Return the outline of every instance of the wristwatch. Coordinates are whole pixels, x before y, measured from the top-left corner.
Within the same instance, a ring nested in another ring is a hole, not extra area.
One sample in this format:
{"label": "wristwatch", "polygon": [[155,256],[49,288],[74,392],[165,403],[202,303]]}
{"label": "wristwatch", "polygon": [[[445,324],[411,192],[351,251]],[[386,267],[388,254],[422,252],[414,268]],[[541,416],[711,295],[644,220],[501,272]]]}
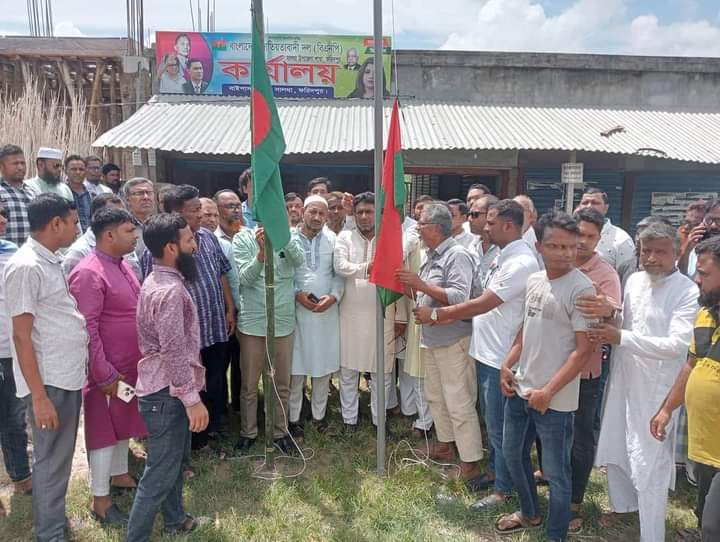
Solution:
{"label": "wristwatch", "polygon": [[430,318],[432,322],[437,322],[438,320],[438,315],[437,308],[433,308],[430,315]]}

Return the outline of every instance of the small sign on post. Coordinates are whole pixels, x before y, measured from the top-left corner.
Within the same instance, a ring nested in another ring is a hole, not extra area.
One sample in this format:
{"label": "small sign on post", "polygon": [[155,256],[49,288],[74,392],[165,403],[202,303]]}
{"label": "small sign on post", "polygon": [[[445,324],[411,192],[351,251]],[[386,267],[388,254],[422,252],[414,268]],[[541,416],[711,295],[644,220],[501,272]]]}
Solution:
{"label": "small sign on post", "polygon": [[561,180],[563,184],[569,184],[578,185],[583,184],[583,174],[584,172],[583,163],[563,163],[561,170]]}

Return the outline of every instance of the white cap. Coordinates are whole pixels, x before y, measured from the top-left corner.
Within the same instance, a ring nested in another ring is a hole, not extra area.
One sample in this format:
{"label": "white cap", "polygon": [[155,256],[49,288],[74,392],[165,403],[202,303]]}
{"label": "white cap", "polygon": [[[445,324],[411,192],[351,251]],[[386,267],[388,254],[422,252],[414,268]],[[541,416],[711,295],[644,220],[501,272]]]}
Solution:
{"label": "white cap", "polygon": [[315,203],[320,203],[324,205],[325,207],[329,207],[325,198],[319,195],[312,195],[307,197],[304,201],[304,207],[308,207],[310,204]]}
{"label": "white cap", "polygon": [[63,151],[55,148],[45,147],[40,147],[37,154],[37,158],[49,159],[62,160],[63,158]]}

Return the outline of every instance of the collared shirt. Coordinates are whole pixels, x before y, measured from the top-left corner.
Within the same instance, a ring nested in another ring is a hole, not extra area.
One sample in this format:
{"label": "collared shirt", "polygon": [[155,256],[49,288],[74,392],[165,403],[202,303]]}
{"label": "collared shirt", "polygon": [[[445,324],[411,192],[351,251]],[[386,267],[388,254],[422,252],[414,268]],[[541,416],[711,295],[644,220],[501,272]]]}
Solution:
{"label": "collared shirt", "polygon": [[484,281],[486,275],[500,253],[500,249],[496,245],[491,244],[486,251],[483,248],[482,236],[476,236],[475,242],[469,248],[470,252],[475,256],[478,262],[481,280]]}
{"label": "collared shirt", "polygon": [[[197,265],[198,275],[196,280],[185,285],[196,305],[200,324],[201,347],[206,348],[218,343],[227,342],[226,311],[224,293],[221,280],[222,276],[228,274],[231,269],[230,263],[223,251],[218,240],[212,232],[204,228],[200,228],[195,234],[197,245],[197,250],[194,256]],[[146,250],[141,263],[144,277],[148,277],[153,267],[153,260],[151,254]]]}
{"label": "collared shirt", "polygon": [[612,224],[607,218],[601,232],[601,238],[596,249],[614,269],[618,270],[622,264],[628,260],[636,258],[635,251],[635,246],[631,237],[622,229]]}
{"label": "collared shirt", "polygon": [[169,387],[170,395],[179,399],[187,408],[200,402],[199,392],[205,388],[205,370],[200,361],[200,340],[198,314],[195,303],[184,282],[181,274],[176,269],[156,265],[141,287],[138,304],[137,319],[138,341],[142,357],[138,364],[137,396],[143,397]]}
{"label": "collared shirt", "polygon": [[498,369],[508,354],[515,338],[523,323],[526,287],[529,276],[539,270],[535,255],[523,239],[519,239],[510,243],[501,250],[496,248],[500,252],[485,275],[483,285],[484,289],[490,291],[502,300],[502,304],[487,312],[473,317],[473,333],[469,353],[476,360],[485,365]]}
{"label": "collared shirt", "polygon": [[241,205],[242,205],[242,211],[244,222],[245,227],[250,229],[254,229],[257,225],[252,215],[252,209],[247,205],[247,201],[243,201]]}
{"label": "collared shirt", "polygon": [[41,194],[46,193],[53,193],[59,195],[69,201],[74,203],[73,193],[69,186],[64,182],[61,181],[55,184],[51,184],[36,176],[36,177],[25,181],[26,191],[32,200]]}
{"label": "collared shirt", "polygon": [[[86,232],[75,240],[64,255],[62,259],[62,267],[67,277],[77,264],[84,258],[92,252],[96,245],[96,239],[91,227]],[[140,267],[140,263],[134,250],[123,258],[131,267],[138,280],[142,280],[142,271]]]}
{"label": "collared shirt", "polygon": [[[619,306],[622,301],[622,297],[620,280],[618,274],[615,270],[597,251],[583,266],[578,267],[591,281],[597,285],[599,291],[603,293],[613,301],[615,305]],[[582,378],[599,378],[602,366],[602,350],[599,344],[597,345],[581,374]]]}
{"label": "collared shirt", "polygon": [[[58,256],[31,237],[8,261],[5,271],[6,308],[9,319],[24,314],[33,315],[32,341],[40,374],[44,385],[72,391],[81,389],[85,383],[88,357],[88,338],[85,319],[78,310],[75,300],[70,293]],[[31,393],[19,365],[14,345],[11,344],[14,363],[14,372],[18,397],[23,397]]]}
{"label": "collared shirt", "polygon": [[91,209],[92,197],[90,193],[86,188],[81,192],[72,191],[73,198],[77,209],[80,226],[83,233],[89,229],[91,220]]}
{"label": "collared shirt", "polygon": [[[258,248],[253,231],[244,227],[234,237],[232,245],[233,256],[239,279],[242,308],[238,316],[238,329],[242,334],[265,337],[266,333],[266,325],[264,263],[257,260]],[[304,252],[297,234],[293,234],[288,244],[280,250],[274,253],[275,305],[275,332],[278,337],[290,335],[295,330],[295,295],[293,282],[295,271],[304,261]]]}
{"label": "collared shirt", "polygon": [[[445,289],[448,299],[448,305],[454,305],[467,301],[470,297],[475,267],[473,256],[452,238],[447,238],[434,249],[428,250],[427,258],[420,270],[420,277],[423,281]],[[434,326],[428,325],[422,325],[422,344],[427,347],[434,347],[449,346],[472,333],[472,322],[459,321],[451,324]],[[421,306],[442,307],[443,305],[424,293],[418,293],[417,305]]]}
{"label": "collared shirt", "polygon": [[228,275],[228,279],[236,311],[242,311],[242,299],[240,295],[239,284],[236,266],[232,254],[232,238],[229,236],[218,226],[214,233],[217,238],[224,253],[231,265],[231,269]]}
{"label": "collared shirt", "polygon": [[[4,280],[0,280],[0,358],[11,358],[12,354],[10,346],[11,338],[11,323],[6,311]],[[9,259],[18,249],[16,244],[0,238],[0,277],[4,275],[5,267]]]}
{"label": "collared shirt", "polygon": [[113,194],[113,191],[107,186],[100,182],[96,184],[86,179],[83,184],[86,189],[90,194],[92,199],[96,197],[101,194]]}
{"label": "collared shirt", "polygon": [[462,228],[459,234],[452,236],[460,245],[469,250],[470,250],[473,245],[479,237],[471,232]]}
{"label": "collared shirt", "polygon": [[30,226],[27,214],[27,206],[31,199],[30,194],[24,182],[18,188],[10,184],[3,179],[0,179],[0,199],[8,213],[8,222],[6,229],[5,238],[19,246],[22,246],[30,234]]}

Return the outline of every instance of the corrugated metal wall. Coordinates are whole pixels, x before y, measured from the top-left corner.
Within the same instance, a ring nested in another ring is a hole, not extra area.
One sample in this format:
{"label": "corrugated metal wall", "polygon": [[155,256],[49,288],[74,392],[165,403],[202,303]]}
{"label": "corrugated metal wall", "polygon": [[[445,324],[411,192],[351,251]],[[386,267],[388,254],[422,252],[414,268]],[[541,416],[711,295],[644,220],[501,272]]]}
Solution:
{"label": "corrugated metal wall", "polygon": [[[561,174],[560,169],[549,168],[551,169],[527,169],[524,176],[526,193],[533,201],[539,214],[555,209],[564,209],[564,199],[565,191],[561,181]],[[622,208],[623,172],[615,171],[594,171],[590,170],[584,172],[585,187],[595,187],[604,191],[608,195],[609,207],[608,217],[615,224],[620,224]],[[575,194],[575,204],[579,203],[583,191],[576,187]]]}

